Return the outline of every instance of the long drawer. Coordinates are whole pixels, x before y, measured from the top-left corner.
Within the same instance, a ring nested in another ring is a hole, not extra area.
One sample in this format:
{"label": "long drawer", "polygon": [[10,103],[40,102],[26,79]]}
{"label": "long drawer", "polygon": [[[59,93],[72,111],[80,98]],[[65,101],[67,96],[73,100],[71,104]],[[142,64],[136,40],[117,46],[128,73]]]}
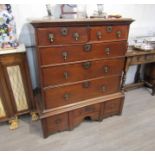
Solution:
{"label": "long drawer", "polygon": [[43,87],[46,87],[52,85],[56,85],[61,84],[68,83],[85,80],[98,77],[104,76],[115,75],[113,74],[121,75],[122,73],[124,61],[124,58],[118,58],[120,59],[102,60],[92,61],[88,61],[81,63],[72,64],[68,65],[63,65],[50,67],[44,68],[42,70],[42,79]]}
{"label": "long drawer", "polygon": [[56,107],[68,105],[68,104],[73,103],[87,99],[96,97],[100,96],[105,95],[119,91],[120,87],[120,82],[121,76],[109,76],[111,77],[101,78],[95,79],[78,83],[73,85],[64,86],[53,88],[44,89],[43,91],[44,95],[45,103],[45,109],[56,108]]}
{"label": "long drawer", "polygon": [[124,56],[125,53],[127,48],[127,44],[126,41],[119,42],[119,41],[117,42],[103,43],[99,43],[79,45],[61,46],[46,47],[40,48],[38,49],[40,60],[40,64],[41,66],[54,64],[71,62],[78,61],[86,60],[90,59],[109,58],[113,57]]}

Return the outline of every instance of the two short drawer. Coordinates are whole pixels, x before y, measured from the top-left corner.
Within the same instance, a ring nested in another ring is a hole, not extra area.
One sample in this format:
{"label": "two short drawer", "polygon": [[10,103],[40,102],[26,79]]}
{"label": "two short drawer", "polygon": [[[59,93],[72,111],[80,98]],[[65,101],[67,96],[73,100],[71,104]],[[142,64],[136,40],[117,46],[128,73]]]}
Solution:
{"label": "two short drawer", "polygon": [[[103,118],[117,114],[121,114],[123,103],[123,98],[121,97],[122,98],[113,99],[105,102],[87,106],[74,110],[60,114],[42,119],[43,129],[45,134],[44,135],[46,138],[49,134],[53,133],[67,130],[72,129],[78,125],[86,118],[91,118],[91,120],[102,120]],[[46,133],[45,131],[46,129]]]}
{"label": "two short drawer", "polygon": [[122,25],[124,26],[98,26],[86,27],[88,26],[82,27],[60,27],[42,28],[38,28],[37,30],[38,42],[38,46],[45,46],[63,44],[69,44],[84,43],[90,41],[103,41],[124,40],[122,39],[126,40],[128,36],[128,26],[126,25]]}

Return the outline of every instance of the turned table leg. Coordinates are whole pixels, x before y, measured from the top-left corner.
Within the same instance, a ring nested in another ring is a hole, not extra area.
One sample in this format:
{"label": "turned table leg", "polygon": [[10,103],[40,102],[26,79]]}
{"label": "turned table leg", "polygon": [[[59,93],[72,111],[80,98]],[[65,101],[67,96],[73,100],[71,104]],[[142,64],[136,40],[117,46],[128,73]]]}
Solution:
{"label": "turned table leg", "polygon": [[154,96],[155,94],[155,85],[153,85],[152,88],[152,96]]}
{"label": "turned table leg", "polygon": [[126,58],[125,63],[125,65],[123,74],[122,78],[122,82],[121,87],[123,91],[125,88],[126,75],[128,71],[130,65],[131,59],[132,58]]}

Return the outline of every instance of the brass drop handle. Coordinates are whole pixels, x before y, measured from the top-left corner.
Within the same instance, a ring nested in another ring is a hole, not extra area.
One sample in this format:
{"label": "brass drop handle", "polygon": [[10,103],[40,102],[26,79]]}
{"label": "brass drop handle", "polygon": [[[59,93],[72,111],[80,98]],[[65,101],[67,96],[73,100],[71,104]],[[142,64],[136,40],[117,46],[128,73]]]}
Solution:
{"label": "brass drop handle", "polygon": [[59,118],[55,120],[55,124],[59,124],[63,121]]}
{"label": "brass drop handle", "polygon": [[92,48],[92,45],[91,44],[88,44],[84,45],[84,51],[86,52],[90,52]]}
{"label": "brass drop handle", "polygon": [[75,32],[74,34],[73,32],[73,38],[77,41],[78,41],[80,37],[79,33]]}
{"label": "brass drop handle", "polygon": [[69,76],[69,73],[65,71],[64,74],[64,78],[67,80]]}
{"label": "brass drop handle", "polygon": [[83,68],[85,69],[89,69],[91,66],[91,62],[88,61],[83,63]]}
{"label": "brass drop handle", "polygon": [[107,28],[107,32],[112,32],[112,26],[108,26]]}
{"label": "brass drop handle", "polygon": [[121,36],[121,31],[117,31],[116,34],[117,38],[120,38]]}
{"label": "brass drop handle", "polygon": [[85,112],[93,112],[94,110],[94,108],[92,107],[85,107]]}
{"label": "brass drop handle", "polygon": [[89,88],[90,87],[90,83],[91,82],[87,81],[83,83],[83,88]]}
{"label": "brass drop handle", "polygon": [[96,34],[97,35],[97,39],[100,40],[102,38],[102,34],[99,30]]}
{"label": "brass drop handle", "polygon": [[70,95],[69,93],[65,93],[64,95],[64,99],[67,101],[69,99]]}
{"label": "brass drop handle", "polygon": [[62,52],[63,59],[66,60],[67,60],[68,54],[68,52],[64,51],[66,52]]}
{"label": "brass drop handle", "polygon": [[105,51],[106,55],[110,55],[110,48],[105,48]]}
{"label": "brass drop handle", "polygon": [[103,69],[104,73],[108,73],[109,71],[109,66],[104,66]]}
{"label": "brass drop handle", "polygon": [[54,42],[54,34],[53,33],[49,33],[48,38],[50,42]]}
{"label": "brass drop handle", "polygon": [[102,92],[106,92],[107,88],[104,84],[101,88]]}

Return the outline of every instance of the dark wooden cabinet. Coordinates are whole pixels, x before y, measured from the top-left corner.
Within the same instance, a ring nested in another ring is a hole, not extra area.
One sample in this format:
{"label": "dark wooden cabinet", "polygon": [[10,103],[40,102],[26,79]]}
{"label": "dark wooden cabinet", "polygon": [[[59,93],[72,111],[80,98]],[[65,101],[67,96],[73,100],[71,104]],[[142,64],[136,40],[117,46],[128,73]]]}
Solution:
{"label": "dark wooden cabinet", "polygon": [[[14,129],[18,127],[18,116],[27,113],[33,113],[35,108],[34,104],[34,100],[32,90],[30,79],[29,71],[28,69],[26,55],[24,46],[21,47],[23,48],[19,47],[20,48],[16,50],[16,49],[11,52],[8,50],[4,51],[0,51],[0,121],[2,121],[9,120],[11,129]],[[18,50],[21,48],[22,49],[19,53]]]}
{"label": "dark wooden cabinet", "polygon": [[144,86],[145,86],[152,89],[152,95],[155,95],[155,63],[148,63],[150,64],[146,64],[144,67],[144,83],[145,81]]}
{"label": "dark wooden cabinet", "polygon": [[101,120],[106,117],[122,113],[124,95],[121,89],[121,84],[124,66],[124,59],[127,48],[127,43],[129,27],[130,23],[134,20],[130,19],[97,19],[73,20],[52,20],[35,20],[31,22],[35,29],[37,49],[36,54],[37,56],[40,84],[39,88],[40,92],[35,98],[36,103],[41,120],[43,129],[44,137],[47,137],[48,135],[59,131],[70,130],[82,122],[85,118],[89,117],[93,120]]}

